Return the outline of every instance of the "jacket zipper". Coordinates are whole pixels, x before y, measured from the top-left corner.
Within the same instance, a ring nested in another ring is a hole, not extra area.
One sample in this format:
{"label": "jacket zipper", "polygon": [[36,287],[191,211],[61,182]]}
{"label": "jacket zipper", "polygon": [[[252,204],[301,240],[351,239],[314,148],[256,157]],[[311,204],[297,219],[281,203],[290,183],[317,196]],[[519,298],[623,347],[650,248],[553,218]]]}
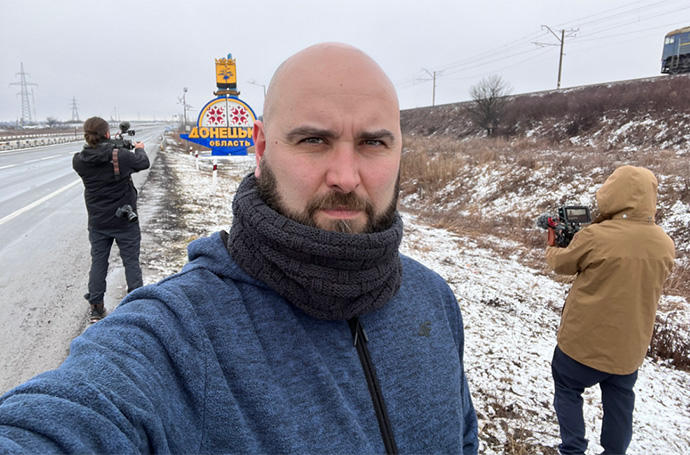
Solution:
{"label": "jacket zipper", "polygon": [[398,453],[391,425],[379,383],[376,374],[375,369],[368,350],[367,345],[368,340],[363,328],[357,317],[347,320],[352,334],[354,343],[366,378],[369,391],[371,396],[385,448],[387,454],[393,455]]}

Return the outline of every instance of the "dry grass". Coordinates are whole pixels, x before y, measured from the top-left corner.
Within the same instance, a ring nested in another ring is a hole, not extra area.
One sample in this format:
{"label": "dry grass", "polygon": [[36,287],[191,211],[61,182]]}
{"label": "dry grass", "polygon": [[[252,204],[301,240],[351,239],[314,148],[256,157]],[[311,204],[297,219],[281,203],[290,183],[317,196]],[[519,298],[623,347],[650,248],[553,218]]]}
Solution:
{"label": "dry grass", "polygon": [[[532,429],[524,428],[521,422],[521,410],[514,403],[506,404],[505,400],[488,393],[487,407],[493,412],[490,419],[480,415],[481,419],[488,422],[479,430],[479,438],[487,445],[496,452],[502,450],[505,455],[558,455],[557,449],[539,443],[539,436]],[[498,440],[501,434],[505,435],[505,441]]]}
{"label": "dry grass", "polygon": [[[667,210],[677,201],[690,204],[690,159],[667,150],[631,152],[617,149],[605,150],[569,145],[555,149],[542,140],[524,138],[510,142],[503,138],[474,138],[461,140],[444,137],[405,136],[405,145],[401,169],[401,194],[403,198],[414,195],[419,203],[414,206],[436,226],[477,234],[497,234],[531,247],[543,246],[542,236],[535,232],[533,216],[535,210],[546,212],[569,201],[547,197],[529,212],[516,211],[506,214],[484,213],[484,206],[497,198],[542,192],[548,194],[553,185],[567,186],[572,183],[585,181],[582,177],[600,183],[622,163],[646,167],[668,181],[659,188],[659,208],[656,221],[661,222],[668,215]],[[487,171],[502,172],[501,178],[493,192],[485,194],[480,202],[472,198],[476,189],[471,186],[474,174]],[[671,234],[677,244],[684,245],[688,243],[687,229],[679,229]],[[536,171],[547,173],[550,179],[539,180],[533,178]],[[671,289],[684,289],[680,277]]]}
{"label": "dry grass", "polygon": [[690,290],[690,270],[686,267],[682,267],[676,266],[673,270],[666,282],[664,286],[664,294],[684,296],[689,302]]}
{"label": "dry grass", "polygon": [[658,316],[653,330],[652,339],[648,350],[647,355],[657,360],[668,360],[675,368],[686,371],[690,371],[690,344],[687,339],[681,336],[676,327],[670,324]]}

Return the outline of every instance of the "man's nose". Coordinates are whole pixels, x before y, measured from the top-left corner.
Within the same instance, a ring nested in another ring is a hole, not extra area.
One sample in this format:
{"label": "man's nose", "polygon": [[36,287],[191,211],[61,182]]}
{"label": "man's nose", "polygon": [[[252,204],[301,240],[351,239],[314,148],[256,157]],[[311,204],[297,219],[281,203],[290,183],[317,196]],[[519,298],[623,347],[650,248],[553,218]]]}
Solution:
{"label": "man's nose", "polygon": [[357,152],[352,142],[348,141],[343,141],[335,144],[332,155],[327,158],[330,160],[326,177],[326,182],[329,187],[344,193],[349,193],[355,190],[361,182]]}

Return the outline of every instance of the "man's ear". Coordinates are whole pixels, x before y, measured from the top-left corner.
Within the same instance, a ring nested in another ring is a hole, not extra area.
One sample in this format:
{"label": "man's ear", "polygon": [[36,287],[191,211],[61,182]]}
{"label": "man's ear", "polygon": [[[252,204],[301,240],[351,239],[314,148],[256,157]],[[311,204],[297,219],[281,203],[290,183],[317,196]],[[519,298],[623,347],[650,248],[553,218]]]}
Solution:
{"label": "man's ear", "polygon": [[255,178],[260,178],[261,171],[260,168],[260,162],[263,158],[265,152],[266,146],[266,139],[264,127],[263,122],[259,120],[255,120],[254,124],[252,136],[254,142],[256,163],[255,174]]}
{"label": "man's ear", "polygon": [[109,131],[105,133],[107,134],[105,135],[106,139],[110,139],[111,135],[110,137],[110,133]]}

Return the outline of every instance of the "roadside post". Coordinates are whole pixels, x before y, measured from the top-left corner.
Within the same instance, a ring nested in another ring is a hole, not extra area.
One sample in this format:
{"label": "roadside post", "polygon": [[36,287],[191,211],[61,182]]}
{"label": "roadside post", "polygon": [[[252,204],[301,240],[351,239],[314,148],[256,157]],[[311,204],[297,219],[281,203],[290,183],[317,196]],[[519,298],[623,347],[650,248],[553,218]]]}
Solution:
{"label": "roadside post", "polygon": [[213,162],[212,169],[212,186],[214,194],[216,192],[217,184],[217,176],[218,170],[217,172],[218,165],[217,158],[214,158],[212,164]]}

